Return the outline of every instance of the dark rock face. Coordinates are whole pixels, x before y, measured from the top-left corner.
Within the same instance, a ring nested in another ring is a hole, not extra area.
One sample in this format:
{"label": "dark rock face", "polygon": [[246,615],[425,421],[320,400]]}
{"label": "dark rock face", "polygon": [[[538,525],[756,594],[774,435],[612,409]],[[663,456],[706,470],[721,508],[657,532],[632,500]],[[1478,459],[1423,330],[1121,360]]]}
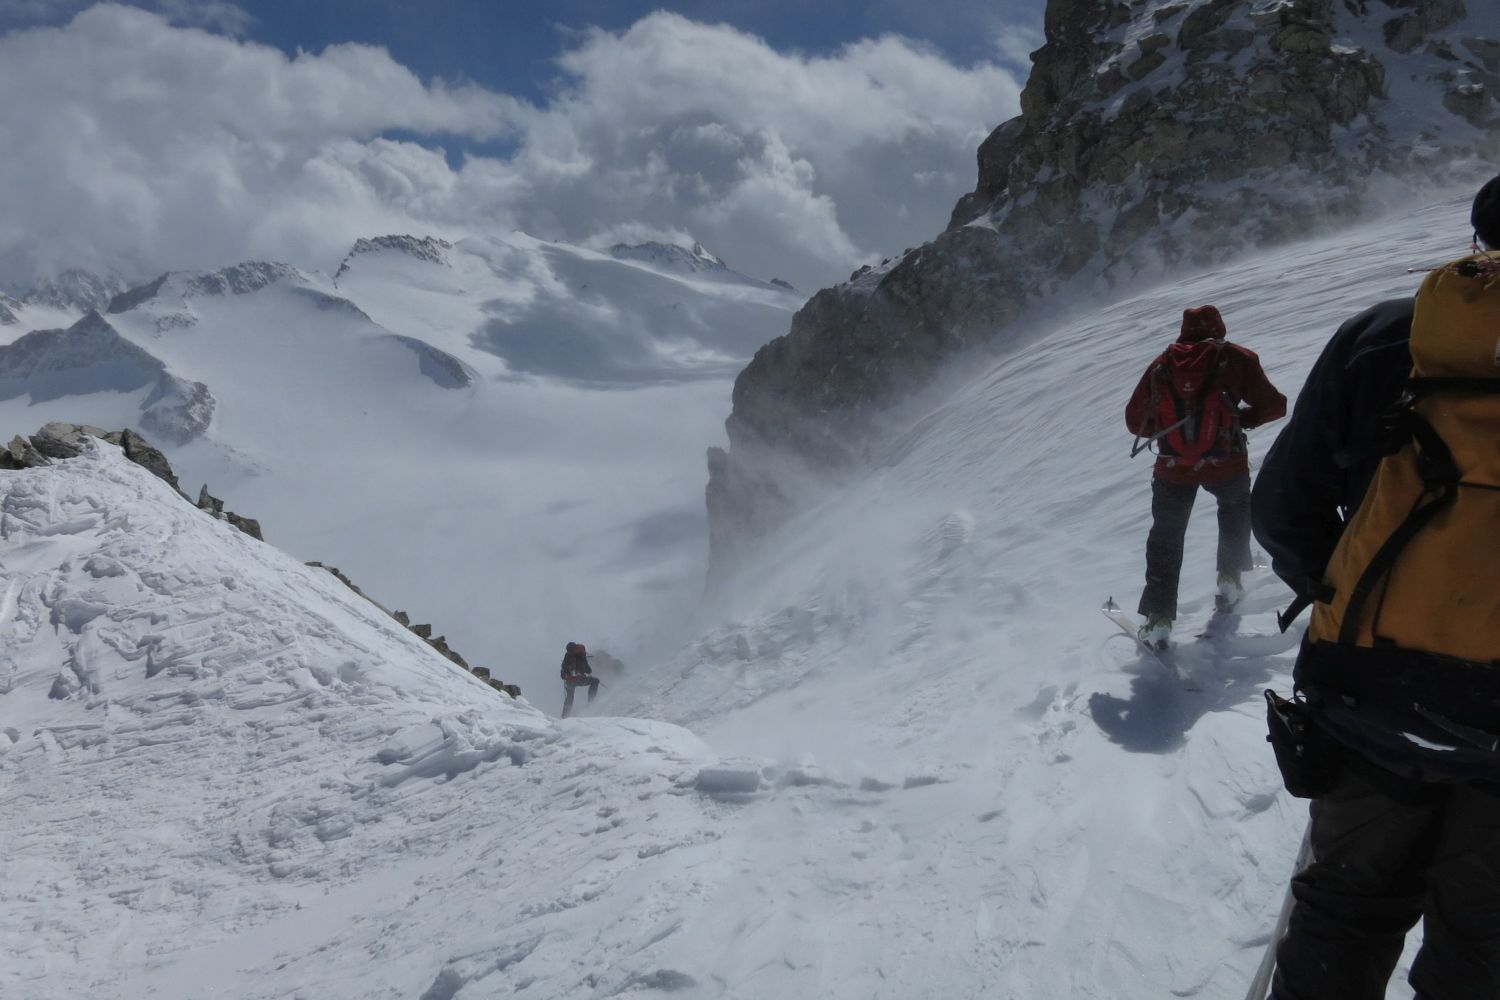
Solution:
{"label": "dark rock face", "polygon": [[239,295],[251,293],[283,279],[301,278],[301,273],[289,265],[271,262],[245,262],[225,269],[196,277],[189,282],[186,289],[187,296],[200,295]]}
{"label": "dark rock face", "polygon": [[[128,459],[142,466],[181,493],[179,482],[164,454],[135,431],[127,428],[119,433],[119,443]],[[106,441],[111,436],[105,435]]]}
{"label": "dark rock face", "polygon": [[207,483],[201,487],[196,505],[199,509],[208,513],[218,519],[226,521],[242,532],[260,541],[264,541],[259,520],[241,516],[232,511],[225,510],[224,501],[209,494]]}
{"label": "dark rock face", "polygon": [[0,326],[17,324],[20,320],[16,314],[22,307],[21,303],[7,295],[0,293]]}
{"label": "dark rock face", "polygon": [[249,261],[213,272],[198,273],[186,272],[169,272],[144,285],[121,292],[108,300],[107,313],[116,314],[141,306],[168,291],[184,300],[200,296],[242,295],[252,293],[279,281],[301,279],[302,273],[290,265],[272,262]]}
{"label": "dark rock face", "polygon": [[[1474,14],[1475,0],[1048,0],[1045,39],[1021,99],[1021,115],[997,127],[979,148],[977,188],[958,202],[946,232],[897,260],[856,272],[846,284],[818,292],[794,318],[789,333],[765,346],[738,377],[727,427],[731,448],[710,452],[711,576],[726,570],[736,551],[796,508],[802,483],[853,464],[878,412],[923,385],[944,361],[973,346],[1004,351],[1006,329],[1029,307],[1065,290],[1080,297],[1133,277],[1144,262],[1208,264],[1249,248],[1285,241],[1358,215],[1373,174],[1438,179],[1443,164],[1500,154],[1500,24],[1493,12]],[[1414,125],[1405,112],[1417,105],[1447,110]],[[1385,39],[1362,50],[1349,38]]]}
{"label": "dark rock face", "polygon": [[368,239],[358,239],[340,265],[333,277],[335,284],[350,268],[354,260],[359,256],[386,250],[393,250],[423,261],[448,266],[447,252],[454,246],[450,242],[432,237],[416,237],[408,235],[389,235]]}
{"label": "dark rock face", "polygon": [[109,314],[116,314],[128,311],[155,298],[171,276],[169,272],[146,284],[129,289],[113,297],[109,302],[105,311]]}

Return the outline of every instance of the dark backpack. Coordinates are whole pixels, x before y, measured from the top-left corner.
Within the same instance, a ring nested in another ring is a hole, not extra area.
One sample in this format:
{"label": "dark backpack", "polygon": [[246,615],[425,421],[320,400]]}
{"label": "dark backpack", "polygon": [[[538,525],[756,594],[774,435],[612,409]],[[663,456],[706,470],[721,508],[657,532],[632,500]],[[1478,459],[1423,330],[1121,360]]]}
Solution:
{"label": "dark backpack", "polygon": [[1152,368],[1150,414],[1153,433],[1162,433],[1155,441],[1160,452],[1175,464],[1196,465],[1222,460],[1240,446],[1237,408],[1217,385],[1229,361],[1222,341],[1201,341],[1189,344],[1174,343]]}
{"label": "dark backpack", "polygon": [[591,675],[592,671],[587,659],[586,648],[582,643],[568,643],[565,650],[565,655],[562,661],[560,674],[565,680],[571,677]]}

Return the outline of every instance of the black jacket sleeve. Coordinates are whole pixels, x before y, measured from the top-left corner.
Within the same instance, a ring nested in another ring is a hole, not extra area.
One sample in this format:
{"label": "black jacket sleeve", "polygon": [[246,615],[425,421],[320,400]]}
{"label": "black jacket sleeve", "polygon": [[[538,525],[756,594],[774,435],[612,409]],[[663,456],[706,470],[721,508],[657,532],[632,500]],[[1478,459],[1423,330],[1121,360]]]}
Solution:
{"label": "black jacket sleeve", "polygon": [[1401,299],[1384,301],[1344,323],[1326,346],[1298,396],[1291,418],[1272,447],[1255,482],[1252,498],[1252,520],[1255,537],[1270,555],[1274,571],[1300,596],[1313,597],[1320,590],[1325,569],[1350,515],[1363,498],[1380,460],[1379,415],[1396,399],[1412,365],[1408,346],[1414,301]]}

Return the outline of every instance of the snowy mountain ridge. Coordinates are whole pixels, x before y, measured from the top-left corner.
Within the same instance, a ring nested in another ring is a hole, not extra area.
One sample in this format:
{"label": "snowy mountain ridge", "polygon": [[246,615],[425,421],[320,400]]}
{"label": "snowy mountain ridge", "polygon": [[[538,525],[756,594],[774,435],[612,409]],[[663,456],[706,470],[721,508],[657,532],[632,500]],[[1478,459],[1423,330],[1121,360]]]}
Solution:
{"label": "snowy mountain ridge", "polygon": [[[8,997],[193,997],[230,990],[236,996],[457,996],[463,987],[486,992],[524,961],[529,990],[561,997],[588,979],[607,996],[647,983],[692,981],[660,960],[671,927],[642,930],[638,919],[692,897],[695,879],[674,853],[709,852],[728,829],[714,797],[729,778],[702,744],[675,727],[640,721],[561,726],[463,672],[337,580],[194,510],[163,483],[107,445],[56,465],[5,473],[0,525],[5,570],[0,677],[0,764],[12,810],[32,821],[0,828],[12,896],[0,932],[8,956],[0,980]],[[617,955],[606,972],[580,944],[571,916],[580,905],[616,925],[594,948]]]}
{"label": "snowy mountain ridge", "polygon": [[[445,623],[454,645],[467,653],[510,648],[517,664],[499,674],[525,686],[555,677],[554,648],[586,605],[596,640],[630,653],[653,607],[688,606],[700,588],[705,534],[698,455],[716,440],[732,374],[798,307],[798,295],[724,270],[712,275],[667,271],[593,250],[514,235],[453,243],[399,236],[372,238],[346,259],[336,286],[327,276],[270,262],[249,262],[216,271],[174,271],[115,298],[103,321],[134,361],[59,370],[40,400],[4,370],[18,353],[0,354],[0,383],[18,388],[0,398],[0,422],[21,433],[51,421],[146,429],[193,491],[206,481],[261,518],[268,538],[305,558],[327,560],[399,606]],[[150,369],[179,380],[184,392],[156,395]],[[479,546],[457,542],[480,524],[500,527]],[[4,333],[19,339],[33,312]],[[495,592],[521,596],[497,609]]]}
{"label": "snowy mountain ridge", "polygon": [[727,271],[728,267],[723,260],[710,253],[699,243],[695,241],[690,248],[668,243],[652,242],[637,244],[617,243],[608,248],[608,253],[616,259],[642,261],[664,269],[684,271],[690,273],[709,271]]}
{"label": "snowy mountain ridge", "polygon": [[21,295],[21,304],[59,311],[87,312],[91,310],[103,311],[114,296],[125,290],[125,281],[116,275],[102,276],[76,267],[63,270],[54,277],[40,281]]}
{"label": "snowy mountain ridge", "polygon": [[247,295],[279,281],[307,282],[307,276],[291,265],[273,262],[249,261],[215,271],[197,272],[174,271],[165,273],[150,283],[122,292],[110,300],[106,311],[112,315],[127,312],[153,300],[180,302],[186,305],[189,300],[202,296]]}

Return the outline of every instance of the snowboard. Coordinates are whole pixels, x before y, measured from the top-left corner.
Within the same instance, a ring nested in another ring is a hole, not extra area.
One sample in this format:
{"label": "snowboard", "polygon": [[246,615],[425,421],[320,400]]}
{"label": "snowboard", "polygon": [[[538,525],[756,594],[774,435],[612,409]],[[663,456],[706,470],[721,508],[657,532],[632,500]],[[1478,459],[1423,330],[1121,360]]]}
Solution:
{"label": "snowboard", "polygon": [[1125,634],[1135,641],[1138,649],[1161,665],[1164,670],[1187,691],[1199,691],[1203,690],[1185,672],[1177,662],[1174,653],[1175,647],[1169,645],[1166,649],[1159,649],[1141,641],[1139,637],[1140,622],[1124,611],[1110,597],[1101,608],[1101,612]]}

